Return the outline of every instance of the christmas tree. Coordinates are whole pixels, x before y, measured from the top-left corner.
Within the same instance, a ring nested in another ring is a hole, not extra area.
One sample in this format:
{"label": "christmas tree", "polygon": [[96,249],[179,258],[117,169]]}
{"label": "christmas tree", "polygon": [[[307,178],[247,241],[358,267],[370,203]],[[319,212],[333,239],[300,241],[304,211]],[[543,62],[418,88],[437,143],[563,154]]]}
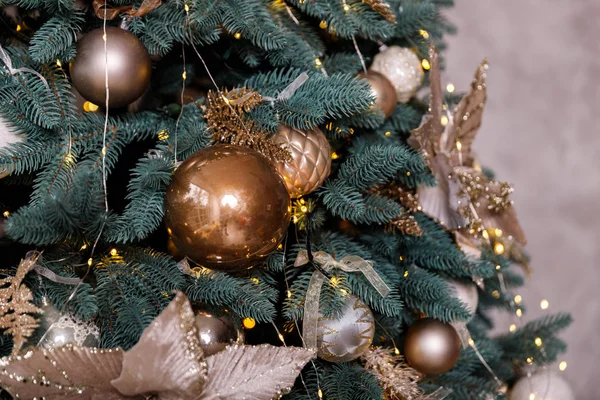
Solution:
{"label": "christmas tree", "polygon": [[[486,108],[488,61],[474,67],[474,83],[460,95],[442,82],[444,35],[455,30],[441,13],[453,0],[110,0],[7,0],[3,4],[0,49],[0,150],[1,260],[4,270],[0,295],[1,396],[92,399],[268,399],[282,396],[288,399],[573,399],[568,384],[547,369],[567,347],[556,333],[572,322],[566,313],[523,323],[524,306],[512,290],[522,285],[527,271],[526,241],[510,198],[513,188],[482,167],[472,148]],[[514,315],[515,322],[504,333],[494,335],[492,313],[498,308]]]}

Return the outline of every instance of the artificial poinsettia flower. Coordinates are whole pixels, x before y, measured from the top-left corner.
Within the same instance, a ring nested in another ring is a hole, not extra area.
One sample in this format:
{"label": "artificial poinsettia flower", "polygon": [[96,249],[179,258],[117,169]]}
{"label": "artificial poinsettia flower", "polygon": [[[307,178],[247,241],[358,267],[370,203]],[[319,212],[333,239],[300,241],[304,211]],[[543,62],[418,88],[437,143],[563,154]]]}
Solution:
{"label": "artificial poinsettia flower", "polygon": [[470,92],[463,97],[451,114],[443,101],[438,55],[433,47],[430,50],[430,113],[425,116],[421,125],[410,133],[409,144],[422,152],[438,182],[436,186],[423,186],[418,188],[417,192],[422,211],[449,229],[456,231],[465,230],[469,233],[488,239],[491,231],[522,244],[526,242],[525,236],[518,222],[510,196],[512,187],[507,183],[489,179],[477,165],[472,149],[472,145],[482,121],[482,116],[486,100],[486,74],[488,67],[487,60],[483,61],[477,69]]}
{"label": "artificial poinsettia flower", "polygon": [[54,349],[35,348],[22,356],[1,359],[0,385],[16,398],[72,399],[81,400],[138,400],[152,398],[160,400],[213,399],[243,399],[266,400],[279,396],[291,387],[304,365],[315,356],[314,351],[304,348],[290,347],[233,345],[220,352],[209,357],[204,357],[192,309],[188,299],[183,293],[177,293],[173,301],[144,331],[138,343],[127,352],[120,349],[102,349],[70,346]]}

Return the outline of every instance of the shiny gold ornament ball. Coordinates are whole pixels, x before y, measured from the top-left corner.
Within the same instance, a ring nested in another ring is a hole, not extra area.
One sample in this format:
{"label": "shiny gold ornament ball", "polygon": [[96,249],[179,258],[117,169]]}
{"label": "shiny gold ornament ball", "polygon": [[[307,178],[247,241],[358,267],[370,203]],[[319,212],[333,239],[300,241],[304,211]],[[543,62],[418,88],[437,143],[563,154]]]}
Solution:
{"label": "shiny gold ornament ball", "polygon": [[404,354],[410,366],[422,373],[429,375],[437,375],[448,371],[454,366],[460,356],[461,346],[461,341],[456,331],[451,325],[443,323],[435,319],[425,318],[414,323],[408,330],[405,336],[404,343]]}
{"label": "shiny gold ornament ball", "polygon": [[233,321],[225,315],[217,317],[208,312],[201,309],[195,309],[195,323],[200,340],[200,346],[204,352],[204,356],[210,356],[224,349],[227,345],[244,343],[244,334],[242,330],[236,327]]}
{"label": "shiny gold ornament ball", "polygon": [[274,142],[289,150],[292,156],[292,162],[281,162],[276,165],[277,169],[283,178],[289,193],[292,198],[300,197],[309,193],[317,189],[330,174],[331,166],[331,150],[327,139],[322,131],[316,127],[307,131],[296,129],[286,126],[281,126],[280,130],[273,138]]}
{"label": "shiny gold ornament ball", "polygon": [[398,46],[391,46],[386,49],[375,56],[371,65],[370,70],[378,72],[384,75],[392,84],[396,91],[398,102],[402,103],[406,103],[411,99],[423,83],[424,73],[421,61],[413,51],[407,48],[403,48]]}
{"label": "shiny gold ornament ball", "polygon": [[114,27],[106,27],[106,56],[108,58],[106,62],[103,37],[104,33],[102,27],[91,31],[83,36],[77,45],[77,55],[70,65],[70,72],[73,85],[84,98],[98,106],[104,106],[106,97],[105,81],[106,65],[108,69],[109,107],[123,107],[134,101],[142,95],[149,85],[151,74],[151,62],[148,52],[140,40],[130,32]]}
{"label": "shiny gold ornament ball", "polygon": [[355,296],[348,295],[347,300],[343,308],[339,319],[331,318],[327,318],[320,316],[318,324],[317,335],[317,356],[325,360],[332,362],[345,362],[353,360],[359,357],[367,351],[372,343],[375,331],[375,322],[373,314],[367,305]]}
{"label": "shiny gold ornament ball", "polygon": [[165,197],[165,220],[168,232],[178,250],[193,261],[203,266],[214,269],[232,271],[248,268],[275,250],[287,231],[291,215],[291,202],[283,181],[270,162],[256,151],[244,147],[228,145],[216,145],[201,150],[191,156],[177,168]]}
{"label": "shiny gold ornament ball", "polygon": [[375,98],[375,106],[383,112],[386,118],[392,114],[397,104],[397,95],[394,87],[390,81],[382,74],[375,71],[369,71],[368,75],[360,74],[360,77],[368,82],[371,88],[372,93]]}

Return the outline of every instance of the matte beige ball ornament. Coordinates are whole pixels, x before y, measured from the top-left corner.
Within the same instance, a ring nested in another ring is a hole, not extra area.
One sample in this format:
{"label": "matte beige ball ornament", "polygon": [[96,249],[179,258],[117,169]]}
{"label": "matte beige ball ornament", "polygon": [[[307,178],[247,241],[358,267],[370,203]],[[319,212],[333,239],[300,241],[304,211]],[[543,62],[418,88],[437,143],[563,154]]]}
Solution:
{"label": "matte beige ball ornament", "polygon": [[372,313],[368,306],[357,297],[352,295],[348,295],[347,300],[343,308],[339,319],[320,317],[319,319],[317,333],[317,356],[325,360],[332,362],[345,362],[353,360],[359,357],[368,350],[373,340],[375,329],[375,321]]}
{"label": "matte beige ball ornament", "polygon": [[519,379],[514,386],[510,395],[510,400],[529,400],[533,399],[548,400],[575,400],[574,394],[569,384],[561,376],[549,371],[542,370],[528,377],[526,376]]}
{"label": "matte beige ball ornament", "polygon": [[217,317],[208,312],[201,309],[195,309],[195,323],[200,339],[200,346],[204,352],[204,356],[210,356],[224,349],[227,345],[244,343],[244,335],[243,330],[236,328],[234,322],[226,315]]}
{"label": "matte beige ball ornament", "polygon": [[300,197],[309,193],[317,189],[330,174],[331,166],[331,149],[327,139],[323,132],[317,127],[307,131],[296,129],[286,126],[281,126],[279,132],[273,137],[273,141],[283,147],[288,149],[292,156],[292,162],[281,162],[276,165],[277,169],[283,178],[288,191],[292,198]]}
{"label": "matte beige ball ornament", "polygon": [[449,289],[450,294],[454,296],[464,304],[469,312],[471,312],[472,316],[468,320],[462,322],[469,322],[473,317],[477,309],[478,305],[478,292],[477,287],[474,283],[468,282],[462,282],[454,280],[447,279],[446,283]]}
{"label": "matte beige ball ornament", "polygon": [[371,88],[371,92],[375,98],[375,106],[383,112],[387,119],[393,112],[397,103],[397,95],[394,87],[390,81],[383,75],[375,71],[369,71],[368,75],[362,74],[358,76],[368,82]]}
{"label": "matte beige ball ornament", "polygon": [[271,163],[259,153],[249,148],[230,145],[215,145],[201,150],[191,156],[177,168],[165,197],[165,224],[174,244],[181,253],[202,266],[218,270],[237,271],[248,268],[274,251],[287,231],[291,216],[291,202],[283,181]]}
{"label": "matte beige ball ornament", "polygon": [[425,318],[414,323],[408,330],[404,339],[404,354],[410,366],[422,373],[429,375],[437,375],[449,371],[455,364],[460,356],[461,346],[461,341],[456,331],[452,326],[430,318]]}
{"label": "matte beige ball ornament", "polygon": [[77,55],[70,65],[71,80],[78,92],[87,100],[98,106],[104,106],[106,98],[105,74],[108,69],[109,107],[113,108],[125,106],[139,98],[149,86],[151,75],[151,62],[148,52],[140,40],[136,36],[129,32],[119,28],[108,26],[106,30],[106,55],[104,50],[105,42],[103,38],[104,32],[102,28],[95,29],[84,35],[77,44]]}
{"label": "matte beige ball ornament", "polygon": [[370,70],[378,72],[385,76],[392,84],[396,91],[398,102],[403,103],[407,103],[421,86],[424,78],[424,73],[421,61],[415,53],[410,49],[397,46],[391,46],[386,49],[375,56],[371,65]]}

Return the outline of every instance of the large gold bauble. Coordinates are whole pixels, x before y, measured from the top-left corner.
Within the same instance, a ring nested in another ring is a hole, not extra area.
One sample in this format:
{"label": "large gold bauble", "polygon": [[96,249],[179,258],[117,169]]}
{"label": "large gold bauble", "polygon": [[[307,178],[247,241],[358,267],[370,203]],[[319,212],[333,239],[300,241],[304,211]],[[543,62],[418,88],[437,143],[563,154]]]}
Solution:
{"label": "large gold bauble", "polygon": [[77,55],[70,65],[70,72],[73,85],[84,98],[98,106],[105,107],[106,91],[105,73],[108,68],[109,107],[123,107],[139,98],[145,91],[150,84],[151,70],[151,62],[148,52],[140,40],[130,32],[109,25],[106,29],[106,55],[104,50],[105,43],[103,39],[104,31],[100,28],[91,31],[83,36],[77,45]]}
{"label": "large gold bauble", "polygon": [[317,331],[317,356],[325,360],[332,362],[347,362],[355,359],[359,357],[367,351],[372,343],[375,331],[375,321],[372,313],[368,306],[357,297],[352,295],[348,295],[347,300],[343,308],[339,319],[331,318],[326,318],[320,315]]}
{"label": "large gold bauble", "polygon": [[203,350],[205,356],[210,356],[224,349],[227,345],[244,343],[244,335],[243,330],[236,328],[232,320],[225,315],[217,317],[210,313],[201,309],[195,309],[195,323],[200,340],[200,346]]}
{"label": "large gold bauble", "polygon": [[460,356],[461,346],[461,341],[456,331],[452,326],[430,318],[425,318],[414,323],[408,330],[404,339],[404,354],[410,366],[419,371],[427,375],[437,375],[448,371],[454,366]]}
{"label": "large gold bauble", "polygon": [[396,91],[398,103],[406,103],[412,98],[423,82],[424,73],[421,61],[415,53],[410,49],[397,46],[391,46],[386,49],[375,56],[369,71],[375,71],[384,75],[392,84]]}
{"label": "large gold bauble", "polygon": [[275,250],[287,231],[291,214],[290,199],[282,179],[269,161],[256,151],[244,147],[228,145],[217,145],[201,150],[191,156],[177,168],[165,197],[165,220],[168,232],[177,248],[192,261],[209,268],[232,271],[247,268]]}
{"label": "large gold bauble", "polygon": [[316,127],[307,131],[296,129],[286,126],[281,126],[280,130],[273,138],[274,142],[289,150],[292,156],[292,162],[281,162],[276,165],[279,172],[283,178],[289,193],[292,198],[303,196],[317,189],[330,174],[331,166],[331,150],[327,139],[322,131]]}
{"label": "large gold bauble", "polygon": [[375,71],[369,71],[368,75],[362,74],[358,76],[368,82],[371,88],[371,92],[375,98],[375,106],[383,112],[387,119],[394,111],[397,103],[397,95],[394,87],[390,81],[382,74]]}

